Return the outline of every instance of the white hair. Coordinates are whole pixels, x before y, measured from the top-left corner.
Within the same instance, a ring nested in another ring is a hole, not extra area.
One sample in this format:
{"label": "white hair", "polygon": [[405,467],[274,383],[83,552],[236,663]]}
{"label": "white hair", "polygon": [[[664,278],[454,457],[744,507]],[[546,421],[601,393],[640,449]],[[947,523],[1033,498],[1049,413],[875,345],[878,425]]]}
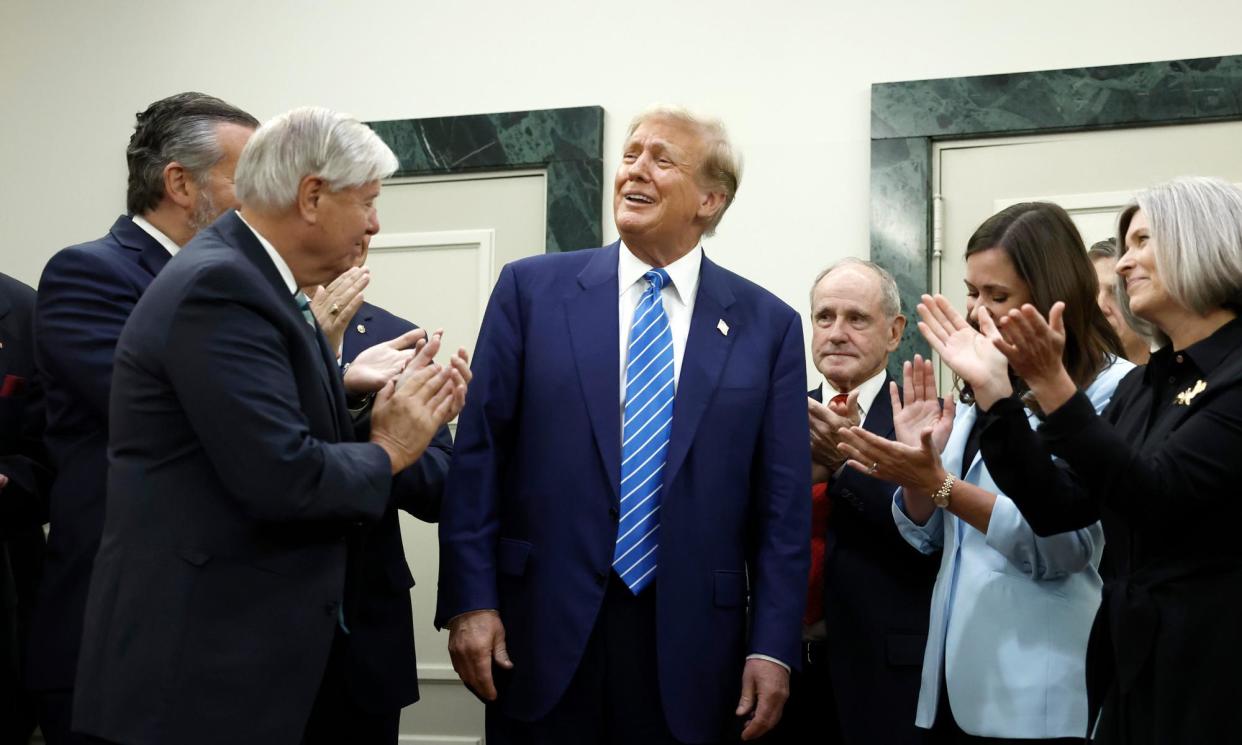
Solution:
{"label": "white hair", "polygon": [[306,176],[321,177],[332,191],[358,187],[389,176],[398,169],[398,160],[389,147],[368,127],[350,116],[319,107],[303,107],[281,114],[262,125],[249,140],[237,164],[235,175],[235,192],[240,204],[261,209],[278,210],[293,206],[296,201],[299,185]]}
{"label": "white hair", "polygon": [[874,273],[879,281],[881,290],[881,309],[887,319],[892,320],[901,314],[901,300],[898,286],[893,275],[881,266],[871,261],[853,257],[846,257],[833,264],[820,272],[816,277],[811,287],[811,295],[813,300],[815,289],[824,278],[838,269],[849,266],[866,269]]}
{"label": "white hair", "polygon": [[722,206],[705,227],[705,235],[712,236],[727,210],[733,203],[739,186],[742,170],[741,158],[731,143],[723,124],[719,119],[702,117],[682,107],[659,104],[650,107],[639,113],[631,122],[627,131],[627,140],[644,123],[650,120],[662,120],[675,122],[697,131],[703,147],[703,157],[699,167],[698,179],[700,186],[720,193],[725,197]]}
{"label": "white hair", "polygon": [[[1242,189],[1220,179],[1203,177],[1183,177],[1154,186],[1138,194],[1120,216],[1118,245],[1124,247],[1125,236],[1135,212],[1141,209],[1147,217],[1156,247],[1155,263],[1162,281],[1172,298],[1181,305],[1200,314],[1225,306],[1237,308],[1242,301]],[[1123,283],[1119,283],[1123,312],[1129,321],[1133,317]],[[1167,335],[1157,334],[1158,342],[1167,343]]]}

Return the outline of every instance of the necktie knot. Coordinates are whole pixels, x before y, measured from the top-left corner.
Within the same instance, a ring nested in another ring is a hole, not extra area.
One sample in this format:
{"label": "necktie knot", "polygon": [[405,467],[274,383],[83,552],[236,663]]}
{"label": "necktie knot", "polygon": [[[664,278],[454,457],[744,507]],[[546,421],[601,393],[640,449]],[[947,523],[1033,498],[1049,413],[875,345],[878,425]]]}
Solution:
{"label": "necktie knot", "polygon": [[662,290],[669,283],[669,277],[667,273],[663,268],[648,270],[644,276],[656,291]]}

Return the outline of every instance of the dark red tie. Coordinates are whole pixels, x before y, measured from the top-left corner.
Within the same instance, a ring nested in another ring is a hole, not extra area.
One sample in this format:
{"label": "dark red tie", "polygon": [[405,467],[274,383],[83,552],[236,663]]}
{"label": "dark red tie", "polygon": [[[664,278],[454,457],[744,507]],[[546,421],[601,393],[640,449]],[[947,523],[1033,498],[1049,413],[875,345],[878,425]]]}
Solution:
{"label": "dark red tie", "polygon": [[[813,484],[811,493],[812,509],[811,564],[808,585],[806,609],[803,620],[804,625],[810,626],[823,618],[823,591],[826,532],[831,506],[827,493],[827,483]],[[848,394],[838,394],[832,397],[831,402],[844,404],[848,399]]]}

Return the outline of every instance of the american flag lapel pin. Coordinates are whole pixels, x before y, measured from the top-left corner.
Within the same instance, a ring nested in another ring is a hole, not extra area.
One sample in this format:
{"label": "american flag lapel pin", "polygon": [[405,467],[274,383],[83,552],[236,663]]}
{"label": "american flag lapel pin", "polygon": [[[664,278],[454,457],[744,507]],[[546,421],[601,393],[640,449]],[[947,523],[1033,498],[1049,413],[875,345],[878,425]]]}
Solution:
{"label": "american flag lapel pin", "polygon": [[729,332],[729,327],[727,323],[721,318],[718,323],[717,328],[723,336],[727,336]]}

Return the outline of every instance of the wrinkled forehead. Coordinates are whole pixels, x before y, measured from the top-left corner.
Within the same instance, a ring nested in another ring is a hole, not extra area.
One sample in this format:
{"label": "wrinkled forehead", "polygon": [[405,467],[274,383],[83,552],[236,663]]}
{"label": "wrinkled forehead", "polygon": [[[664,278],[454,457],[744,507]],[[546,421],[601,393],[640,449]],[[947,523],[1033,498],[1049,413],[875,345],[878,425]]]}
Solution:
{"label": "wrinkled forehead", "polygon": [[661,116],[651,116],[636,123],[627,136],[624,146],[627,151],[642,146],[651,149],[661,149],[686,156],[694,155],[703,148],[703,135],[702,128],[696,124],[671,117]]}
{"label": "wrinkled forehead", "polygon": [[875,273],[863,267],[851,266],[846,265],[838,268],[822,278],[812,292],[812,305],[814,310],[830,309],[838,311],[848,310],[877,315],[881,314],[883,295],[880,279]]}

